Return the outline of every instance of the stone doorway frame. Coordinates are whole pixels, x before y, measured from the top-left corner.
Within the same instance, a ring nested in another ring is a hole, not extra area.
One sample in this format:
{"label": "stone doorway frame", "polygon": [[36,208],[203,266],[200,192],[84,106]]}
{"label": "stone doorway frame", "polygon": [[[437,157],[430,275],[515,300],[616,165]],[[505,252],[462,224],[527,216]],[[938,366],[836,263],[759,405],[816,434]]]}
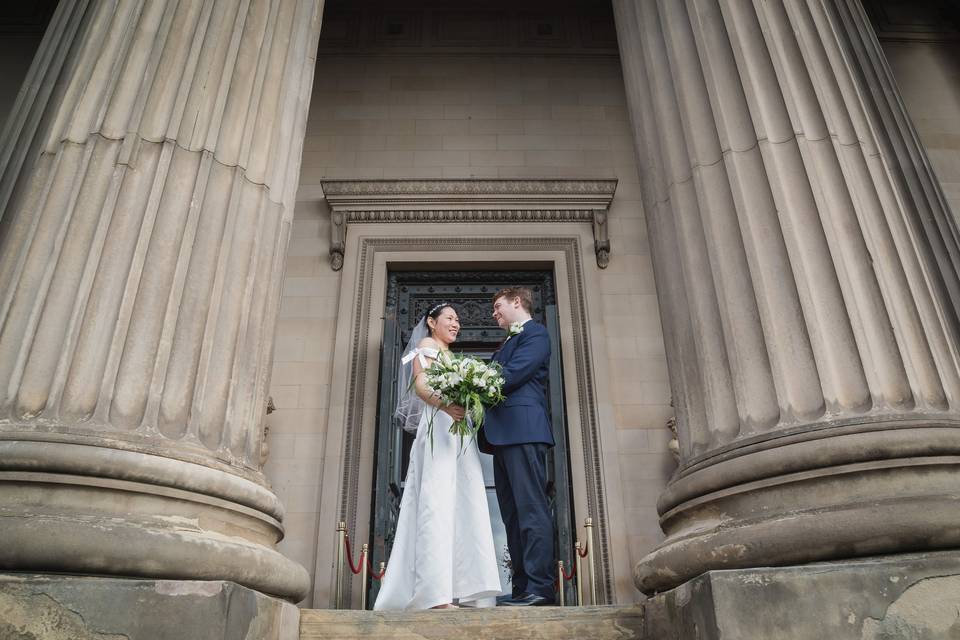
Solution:
{"label": "stone doorway frame", "polygon": [[[368,538],[372,505],[366,498],[372,490],[380,353],[388,269],[402,268],[489,268],[493,265],[525,266],[553,269],[556,281],[571,470],[574,491],[574,517],[579,526],[588,514],[594,519],[597,555],[593,556],[598,598],[603,604],[615,601],[615,569],[630,569],[627,551],[611,544],[611,538],[624,539],[622,519],[608,504],[621,504],[619,480],[610,484],[600,442],[616,442],[611,421],[601,419],[606,410],[605,371],[594,364],[591,332],[606,333],[596,310],[591,318],[591,291],[597,291],[594,268],[585,269],[585,257],[595,253],[595,236],[591,216],[571,218],[569,212],[578,206],[576,197],[604,182],[603,212],[609,206],[616,183],[612,181],[563,181],[572,199],[553,198],[546,209],[542,198],[528,197],[525,202],[514,200],[506,219],[488,216],[490,204],[454,210],[444,197],[418,204],[417,213],[386,220],[381,215],[351,226],[343,237],[343,256],[339,300],[350,304],[339,303],[321,488],[313,607],[329,607],[335,587],[333,527],[342,520],[358,544]],[[390,181],[408,193],[422,183],[435,192],[441,182],[464,184],[472,181]],[[558,181],[522,181],[524,191],[549,190]],[[382,181],[370,181],[383,197],[385,209],[397,204]],[[359,598],[360,584],[347,577],[343,588],[348,601]],[[343,214],[335,198],[327,195],[332,217]],[[517,181],[484,181],[508,187]],[[424,207],[435,215],[424,215]]]}

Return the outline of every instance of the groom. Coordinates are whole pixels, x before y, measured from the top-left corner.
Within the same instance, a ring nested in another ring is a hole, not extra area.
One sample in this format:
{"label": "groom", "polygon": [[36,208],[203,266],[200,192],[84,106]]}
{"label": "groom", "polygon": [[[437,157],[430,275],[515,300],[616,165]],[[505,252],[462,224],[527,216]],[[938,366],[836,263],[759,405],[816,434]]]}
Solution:
{"label": "groom", "polygon": [[499,604],[514,606],[541,606],[554,604],[554,577],[553,566],[554,546],[553,523],[546,499],[546,452],[555,444],[547,414],[546,387],[550,357],[550,340],[546,328],[532,319],[532,292],[524,287],[510,287],[500,291],[493,297],[493,318],[509,333],[506,341],[492,358],[503,366],[505,402],[487,410],[484,425],[478,440],[481,452],[493,454],[496,491],[501,514],[505,525],[513,572],[513,595]]}

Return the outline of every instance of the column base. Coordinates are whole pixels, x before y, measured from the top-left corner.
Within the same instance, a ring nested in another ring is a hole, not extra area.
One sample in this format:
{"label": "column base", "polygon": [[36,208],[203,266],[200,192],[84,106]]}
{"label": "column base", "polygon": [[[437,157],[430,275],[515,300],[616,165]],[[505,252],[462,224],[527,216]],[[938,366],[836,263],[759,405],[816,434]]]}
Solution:
{"label": "column base", "polygon": [[0,572],[109,576],[127,578],[202,581],[220,580],[244,585],[250,589],[297,602],[308,594],[311,580],[306,570],[274,549],[283,536],[282,509],[278,499],[264,485],[219,469],[153,454],[68,443],[0,440]]}
{"label": "column base", "polygon": [[818,563],[792,567],[710,571],[666,592],[654,596],[645,603],[646,638],[717,640],[731,638],[811,640],[878,640],[892,638],[915,640],[930,638],[960,638],[960,618],[955,605],[960,599],[960,552],[933,552],[918,554],[891,556],[845,562]]}
{"label": "column base", "polygon": [[299,609],[294,605],[231,582],[219,581],[149,580],[7,573],[0,575],[0,638],[69,638],[73,640],[205,640],[232,640],[244,638],[263,640],[297,640],[299,636]]}
{"label": "column base", "polygon": [[687,468],[670,481],[658,504],[665,540],[634,567],[635,586],[648,595],[669,590],[708,571],[777,566],[797,566],[817,562],[838,562],[850,559],[960,549],[960,532],[955,515],[960,501],[960,429],[954,421],[857,424],[780,436],[733,449]]}

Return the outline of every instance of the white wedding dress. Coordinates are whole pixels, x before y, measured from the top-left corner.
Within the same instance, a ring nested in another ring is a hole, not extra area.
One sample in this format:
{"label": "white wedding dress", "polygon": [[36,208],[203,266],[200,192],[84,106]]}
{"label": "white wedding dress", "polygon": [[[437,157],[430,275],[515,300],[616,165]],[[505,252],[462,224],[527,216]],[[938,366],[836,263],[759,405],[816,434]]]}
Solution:
{"label": "white wedding dress", "polygon": [[[456,600],[476,606],[491,606],[493,597],[501,593],[501,584],[477,442],[471,442],[460,455],[460,437],[448,433],[453,419],[447,414],[427,406],[421,417],[411,451],[396,533],[384,578],[374,606],[374,610],[426,609]],[[433,450],[431,454],[428,424],[433,415]],[[436,351],[423,349],[426,356],[435,357]]]}

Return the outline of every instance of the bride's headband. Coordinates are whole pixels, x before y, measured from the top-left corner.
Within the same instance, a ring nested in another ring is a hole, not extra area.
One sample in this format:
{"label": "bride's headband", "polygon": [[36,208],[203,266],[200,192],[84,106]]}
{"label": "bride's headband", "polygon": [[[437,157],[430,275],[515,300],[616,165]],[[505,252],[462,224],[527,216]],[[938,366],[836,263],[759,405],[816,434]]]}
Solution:
{"label": "bride's headband", "polygon": [[428,317],[432,316],[432,314],[438,310],[451,305],[445,302],[442,302],[432,307],[427,313],[426,316]]}

